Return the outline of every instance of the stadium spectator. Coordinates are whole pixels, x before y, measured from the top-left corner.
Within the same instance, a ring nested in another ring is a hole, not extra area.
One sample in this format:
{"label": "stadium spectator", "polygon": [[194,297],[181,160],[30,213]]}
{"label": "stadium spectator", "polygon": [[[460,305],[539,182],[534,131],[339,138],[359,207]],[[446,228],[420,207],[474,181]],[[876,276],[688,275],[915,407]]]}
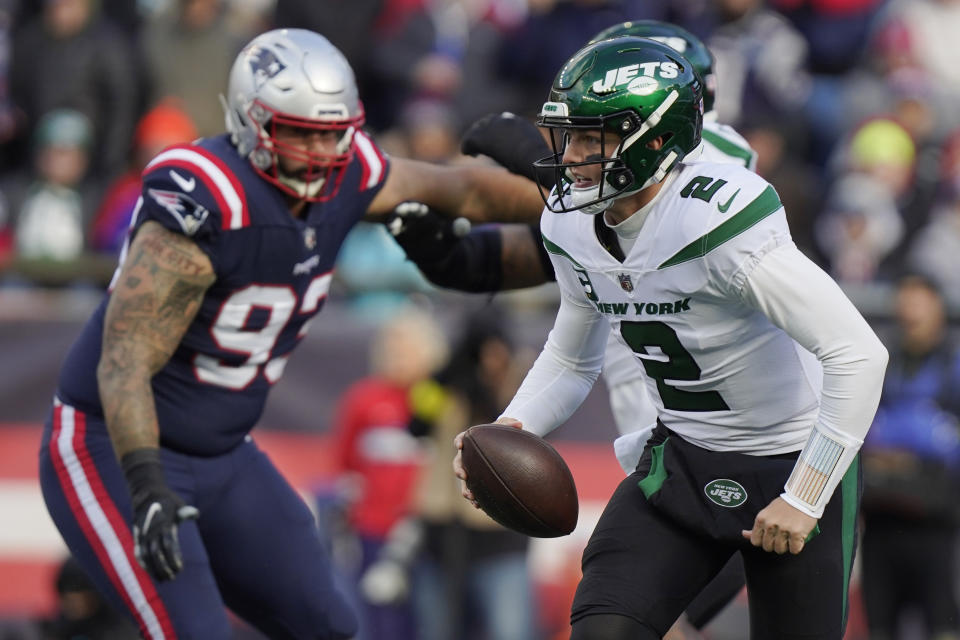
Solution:
{"label": "stadium spectator", "polygon": [[955,47],[942,45],[951,41],[960,30],[960,4],[955,0],[919,0],[909,1],[902,0],[892,3],[884,14],[879,30],[891,44],[891,50],[899,52],[900,64],[911,66],[927,75],[933,83],[947,90],[955,99],[960,93],[960,55]]}
{"label": "stadium spectator", "polygon": [[858,173],[851,173],[837,180],[829,192],[823,213],[818,218],[815,229],[820,248],[828,260],[831,274],[839,281],[845,283],[865,283],[873,281],[877,277],[880,264],[895,248],[903,236],[903,220],[888,185],[876,177]]}
{"label": "stadium spectator", "polygon": [[460,123],[454,108],[443,100],[422,99],[409,102],[402,111],[399,122],[400,129],[405,140],[405,148],[409,157],[429,162],[442,163],[452,161],[458,154],[458,150]]}
{"label": "stadium spectator", "polygon": [[[389,28],[384,25],[381,39],[373,44],[371,56],[371,69],[381,87],[379,108],[391,114],[390,127],[398,124],[397,117],[411,101],[427,100],[446,103],[452,110],[458,122],[465,123],[493,109],[514,108],[514,89],[506,84],[495,63],[505,30],[516,24],[523,16],[523,5],[506,0],[467,2],[443,0],[428,0],[405,12],[404,19]],[[388,10],[398,7],[409,9],[405,2],[387,3]]]}
{"label": "stadium spectator", "polygon": [[916,235],[908,250],[907,262],[909,267],[925,274],[937,283],[947,302],[952,306],[960,307],[960,272],[956,268],[957,257],[960,253],[960,129],[949,136],[943,146],[937,196],[929,221]]}
{"label": "stadium spectator", "polygon": [[[0,150],[4,150],[7,142],[14,137],[16,132],[18,115],[9,95],[9,70],[12,45],[13,29],[17,3],[13,0],[1,0],[0,5]],[[9,168],[13,163],[12,153],[2,153],[0,159],[0,172]]]}
{"label": "stadium spectator", "polygon": [[423,200],[459,215],[483,218],[495,212],[528,219],[538,214],[543,200],[534,186],[501,170],[475,167],[443,167],[385,155],[362,130],[363,112],[351,69],[341,53],[319,34],[295,29],[270,31],[256,37],[237,55],[228,80],[227,134],[167,149],[146,166],[140,207],[114,281],[66,357],[40,447],[40,479],[46,505],[63,538],[104,595],[136,621],[145,636],[232,637],[225,606],[270,637],[350,638],[356,631],[356,618],[332,579],[329,556],[306,504],[249,435],[259,420],[270,389],[281,378],[288,359],[327,297],[336,256],[345,235],[361,218],[380,219],[405,200]]}
{"label": "stadium spectator", "polygon": [[361,556],[352,576],[361,602],[359,640],[415,640],[414,619],[409,597],[408,561],[397,557],[396,546],[386,547],[392,532],[394,540],[411,526],[405,522],[412,514],[412,496],[424,459],[420,444],[407,429],[411,416],[408,397],[412,389],[437,371],[446,361],[446,336],[428,312],[408,307],[393,313],[379,327],[370,348],[370,375],[350,386],[340,401],[333,425],[335,463],[342,482],[349,484],[352,501],[348,507],[348,521],[361,543]]}
{"label": "stadium spectator", "polygon": [[841,82],[844,75],[853,69],[861,60],[868,42],[871,29],[886,0],[771,0],[769,4],[793,23],[809,44],[809,70],[821,78],[835,79]]}
{"label": "stadium spectator", "polygon": [[920,229],[910,247],[907,258],[909,268],[927,274],[930,279],[934,281],[951,307],[960,308],[960,272],[957,268],[957,261],[960,254],[960,184],[954,183],[944,185],[942,193],[927,225]]}
{"label": "stadium spectator", "polygon": [[844,118],[837,115],[842,112],[848,93],[848,77],[859,68],[869,41],[870,30],[886,2],[882,0],[771,0],[768,4],[787,18],[798,30],[807,44],[808,55],[805,66],[811,77],[810,93],[804,109],[810,134],[806,152],[814,163],[822,167],[827,160],[833,144],[841,138],[846,129]]}
{"label": "stadium spectator", "polygon": [[529,355],[516,349],[507,331],[509,320],[506,310],[493,304],[477,310],[468,320],[462,336],[454,344],[449,365],[435,377],[449,399],[437,410],[433,402],[417,407],[410,427],[429,442],[430,456],[419,491],[419,515],[424,527],[423,551],[414,569],[413,596],[416,608],[419,640],[532,640],[537,637],[537,610],[527,558],[528,537],[505,529],[460,498],[456,482],[450,477],[449,442],[464,425],[484,423],[506,402],[518,386],[522,372],[529,363]]}
{"label": "stadium spectator", "polygon": [[18,135],[27,140],[43,114],[58,108],[72,108],[84,114],[92,123],[91,168],[99,180],[107,180],[121,173],[125,167],[130,141],[138,114],[139,96],[133,56],[128,40],[111,22],[100,16],[96,0],[50,0],[43,3],[42,13],[19,29],[14,40],[10,65],[10,95],[15,105],[25,113],[27,120]]}
{"label": "stadium spectator", "polygon": [[957,530],[960,523],[960,511],[956,499],[960,476],[960,351],[949,337],[944,302],[936,285],[924,276],[908,275],[899,281],[895,303],[896,333],[889,345],[891,357],[877,414],[863,446],[864,489],[862,511],[864,520],[862,582],[870,634],[872,640],[897,640],[900,626],[910,608],[920,611],[923,626],[922,637],[946,640],[960,637],[955,579]]}
{"label": "stadium spectator", "polygon": [[36,129],[33,171],[13,177],[4,189],[12,215],[16,239],[16,253],[19,258],[30,260],[46,260],[65,263],[77,260],[85,250],[86,229],[100,192],[89,178],[89,170],[93,128],[87,118],[80,112],[62,109],[50,112],[41,119]]}
{"label": "stadium spectator", "polygon": [[144,26],[142,40],[143,53],[152,91],[148,104],[154,104],[170,97],[176,98],[202,137],[219,134],[223,127],[223,114],[220,104],[209,96],[226,93],[226,79],[237,52],[251,34],[232,32],[226,20],[227,3],[223,0],[174,0],[166,11],[154,16]]}
{"label": "stadium spectator", "polygon": [[491,111],[506,109],[530,118],[537,114],[543,101],[544,87],[550,86],[556,70],[580,46],[602,30],[624,21],[650,19],[665,19],[670,3],[660,0],[649,1],[581,0],[568,1],[536,0],[529,3],[530,12],[521,24],[507,31],[497,59],[498,80],[509,82],[518,93],[518,106],[512,109],[505,103],[492,105],[463,122],[470,122]]}
{"label": "stadium spectator", "polygon": [[883,276],[881,265],[897,248],[905,237],[904,208],[913,193],[917,148],[913,139],[905,127],[890,117],[883,116],[869,119],[851,132],[836,150],[832,164],[835,176],[827,195],[824,211],[815,221],[815,236],[832,274],[840,280],[850,282],[869,282]]}
{"label": "stadium spectator", "polygon": [[71,556],[65,559],[60,566],[55,579],[55,588],[57,596],[57,608],[54,615],[38,623],[39,640],[77,640],[81,638],[91,640],[134,640],[141,637],[135,627],[115,610],[99,592],[75,558]]}
{"label": "stadium spectator", "polygon": [[155,106],[141,118],[134,133],[132,155],[130,168],[109,185],[96,213],[89,231],[89,247],[94,251],[118,254],[127,234],[132,213],[142,191],[141,173],[148,162],[168,146],[190,142],[199,136],[193,123],[180,107],[176,99],[168,99]]}
{"label": "stadium spectator", "polygon": [[807,69],[808,44],[797,30],[781,15],[765,5],[762,0],[718,0],[711,4],[709,12],[713,21],[705,42],[716,58],[717,85],[723,89],[718,92],[716,107],[720,121],[735,126],[759,118],[779,118],[786,128],[795,127],[805,129],[802,114],[812,87],[812,80]]}

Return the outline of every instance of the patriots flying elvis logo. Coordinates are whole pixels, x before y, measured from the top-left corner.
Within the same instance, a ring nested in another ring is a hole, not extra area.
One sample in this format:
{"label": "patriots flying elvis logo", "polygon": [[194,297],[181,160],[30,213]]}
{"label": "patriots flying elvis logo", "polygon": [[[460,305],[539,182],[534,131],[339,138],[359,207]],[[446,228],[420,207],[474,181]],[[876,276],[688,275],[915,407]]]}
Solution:
{"label": "patriots flying elvis logo", "polygon": [[180,192],[152,189],[147,192],[156,202],[170,213],[177,220],[186,236],[193,236],[202,225],[209,215],[209,210],[188,196]]}
{"label": "patriots flying elvis logo", "polygon": [[257,89],[261,87],[263,83],[277,75],[287,67],[281,62],[273,50],[259,46],[253,48],[248,55],[249,66]]}

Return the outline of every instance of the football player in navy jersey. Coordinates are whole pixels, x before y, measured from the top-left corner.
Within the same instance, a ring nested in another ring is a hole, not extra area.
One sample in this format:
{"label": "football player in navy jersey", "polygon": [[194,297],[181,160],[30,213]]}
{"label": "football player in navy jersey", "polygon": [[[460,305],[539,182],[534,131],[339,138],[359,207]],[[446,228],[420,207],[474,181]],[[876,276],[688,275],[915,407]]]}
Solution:
{"label": "football player in navy jersey", "polygon": [[338,50],[319,34],[293,29],[262,33],[242,50],[231,70],[225,106],[228,134],[166,149],[148,164],[120,264],[107,295],[66,357],[40,451],[40,478],[48,510],[74,555],[104,594],[135,620],[145,638],[228,638],[231,632],[225,606],[272,638],[348,638],[356,632],[356,619],[334,586],[319,533],[308,507],[248,435],[261,414],[270,387],[280,379],[289,356],[326,298],[336,255],[346,234],[359,219],[387,214],[402,200],[417,200],[473,218],[506,217],[529,220],[543,208],[539,190],[527,180],[493,168],[447,168],[386,156],[361,129],[364,118],[351,68]]}

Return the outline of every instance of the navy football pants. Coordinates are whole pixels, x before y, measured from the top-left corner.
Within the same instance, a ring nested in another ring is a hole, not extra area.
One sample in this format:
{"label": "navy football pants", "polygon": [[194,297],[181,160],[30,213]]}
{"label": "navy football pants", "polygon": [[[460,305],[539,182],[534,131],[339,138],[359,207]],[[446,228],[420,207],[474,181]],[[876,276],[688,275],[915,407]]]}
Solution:
{"label": "navy football pants", "polygon": [[119,610],[128,612],[148,639],[175,638],[219,639],[232,637],[225,606],[272,638],[349,639],[356,631],[356,620],[344,597],[334,588],[329,557],[309,508],[249,437],[232,451],[215,457],[197,457],[161,450],[168,485],[201,512],[198,520],[183,523],[179,529],[185,567],[172,582],[155,583],[134,559],[131,529],[132,509],[127,486],[102,420],[57,402],[46,427],[40,453],[40,478],[46,506],[69,548],[101,590]]}

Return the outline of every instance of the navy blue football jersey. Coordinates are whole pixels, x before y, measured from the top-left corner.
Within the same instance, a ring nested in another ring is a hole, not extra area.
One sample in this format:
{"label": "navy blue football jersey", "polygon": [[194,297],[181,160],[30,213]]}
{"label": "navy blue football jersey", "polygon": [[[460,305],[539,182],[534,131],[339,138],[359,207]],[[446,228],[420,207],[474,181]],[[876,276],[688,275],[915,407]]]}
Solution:
{"label": "navy blue football jersey", "polygon": [[[190,237],[209,257],[217,276],[174,355],[152,382],[159,422],[161,445],[186,453],[210,455],[230,450],[249,432],[261,415],[270,387],[280,379],[289,355],[306,332],[309,321],[320,310],[329,289],[336,256],[347,233],[364,214],[385,180],[390,164],[369,137],[358,132],[355,157],[345,170],[337,196],[326,202],[312,204],[301,219],[293,217],[281,192],[254,172],[248,161],[239,156],[226,135],[164,150],[144,169],[142,193],[131,222],[131,239],[143,222],[151,220],[171,231]],[[102,415],[96,379],[108,293],[69,353],[59,379],[58,396],[67,403],[93,415]],[[126,246],[120,257],[121,265],[126,255]]]}

